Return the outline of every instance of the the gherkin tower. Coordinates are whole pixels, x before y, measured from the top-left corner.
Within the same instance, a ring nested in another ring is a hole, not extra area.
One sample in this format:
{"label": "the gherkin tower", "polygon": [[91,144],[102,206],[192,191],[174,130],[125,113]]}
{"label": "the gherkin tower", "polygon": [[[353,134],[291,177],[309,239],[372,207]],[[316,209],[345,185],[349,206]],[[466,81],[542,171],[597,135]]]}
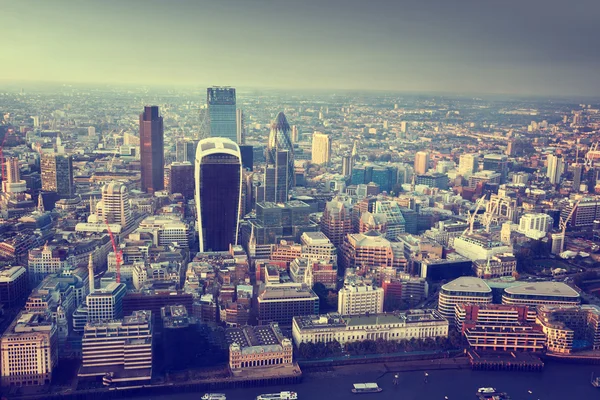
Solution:
{"label": "the gherkin tower", "polygon": [[288,199],[289,192],[295,183],[294,158],[293,147],[290,136],[291,128],[283,112],[279,112],[271,125],[271,129],[267,146],[267,161],[268,165],[274,168],[274,182],[265,182],[267,186],[275,186],[266,188],[266,200],[276,202],[286,202]]}

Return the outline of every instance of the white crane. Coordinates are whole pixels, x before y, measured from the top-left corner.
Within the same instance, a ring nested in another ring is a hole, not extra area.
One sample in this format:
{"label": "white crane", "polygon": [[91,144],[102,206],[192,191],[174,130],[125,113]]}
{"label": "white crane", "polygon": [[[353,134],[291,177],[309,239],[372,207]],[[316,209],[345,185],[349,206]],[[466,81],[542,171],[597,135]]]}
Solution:
{"label": "white crane", "polygon": [[476,205],[474,212],[468,212],[469,217],[468,215],[467,221],[469,225],[469,226],[463,233],[463,235],[467,233],[468,231],[471,235],[473,233],[475,218],[479,210],[484,203],[485,201],[485,195],[482,196],[482,197],[477,200]]}
{"label": "white crane", "polygon": [[563,219],[561,216],[559,222],[559,227],[561,230],[561,243],[559,255],[560,254],[564,252],[565,243],[566,239],[566,230],[567,226],[573,215],[575,211],[579,205],[581,201],[581,199],[579,199],[575,204],[568,215],[566,219]]}

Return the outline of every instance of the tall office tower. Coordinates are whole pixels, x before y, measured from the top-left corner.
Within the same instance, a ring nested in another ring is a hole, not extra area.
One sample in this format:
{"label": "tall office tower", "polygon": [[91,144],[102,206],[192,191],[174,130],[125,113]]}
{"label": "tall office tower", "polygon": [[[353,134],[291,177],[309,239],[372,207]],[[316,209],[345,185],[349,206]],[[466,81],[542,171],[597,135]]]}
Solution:
{"label": "tall office tower", "polygon": [[235,142],[237,138],[236,103],[236,89],[228,87],[213,87],[207,89],[207,104],[208,110],[209,132],[209,137],[216,137],[227,138]]}
{"label": "tall office tower", "polygon": [[290,177],[289,172],[290,165],[289,160],[291,154],[290,151],[284,150],[276,152],[274,156],[274,163],[266,167],[264,175],[264,181],[263,185],[264,191],[264,199],[261,198],[260,201],[264,201],[278,203],[284,203],[288,201],[290,187],[289,182]]}
{"label": "tall office tower", "polygon": [[111,183],[107,184],[102,187],[102,200],[96,204],[96,213],[100,221],[105,221],[111,224],[117,224],[123,227],[124,229],[130,225],[133,221],[129,197],[128,190],[124,183],[113,181]]}
{"label": "tall office tower", "polygon": [[351,202],[340,197],[338,197],[327,203],[321,219],[321,230],[331,241],[335,246],[339,248],[343,242],[346,235],[352,233],[353,229],[352,222],[352,204]]}
{"label": "tall office tower", "polygon": [[241,156],[239,146],[230,139],[222,138],[209,138],[201,141],[198,145],[195,164],[196,198],[200,252],[229,250],[229,244],[237,244],[241,198],[242,173]]}
{"label": "tall office tower", "polygon": [[351,152],[351,156],[355,161],[360,159],[359,155],[358,154],[358,142],[356,139],[353,144],[353,147]]}
{"label": "tall office tower", "polygon": [[5,193],[19,193],[23,192],[27,190],[26,182],[20,179],[19,160],[18,158],[7,158],[5,167],[6,181],[2,181],[2,191]]}
{"label": "tall office tower", "polygon": [[183,162],[178,162],[172,163],[169,167],[169,171],[170,193],[181,193],[186,200],[193,200],[195,191],[194,166],[191,161],[185,161]]}
{"label": "tall office tower", "polygon": [[58,362],[58,334],[51,313],[44,313],[21,311],[6,330],[0,339],[1,378],[3,386],[22,386],[51,384],[52,373]]}
{"label": "tall office tower", "polygon": [[407,133],[408,131],[407,123],[406,121],[402,121],[400,124],[400,131],[403,133]]}
{"label": "tall office tower", "polygon": [[267,146],[267,163],[270,165],[274,165],[279,168],[276,158],[278,152],[283,151],[288,151],[289,153],[287,157],[288,166],[286,169],[287,176],[277,177],[277,181],[286,181],[287,192],[295,185],[294,162],[294,149],[290,137],[291,128],[283,112],[280,112],[271,124],[271,128]]}
{"label": "tall office tower", "polygon": [[164,142],[163,119],[159,114],[158,106],[146,106],[139,119],[140,125],[140,149],[141,171],[141,190],[148,193],[153,193],[164,189]]}
{"label": "tall office tower", "polygon": [[245,138],[246,134],[245,129],[245,120],[244,113],[242,109],[237,109],[236,112],[236,123],[237,143],[242,146],[245,142]]}
{"label": "tall office tower", "polygon": [[429,153],[428,153],[424,151],[420,151],[415,154],[415,158],[414,169],[415,174],[425,174],[427,171],[429,167]]}
{"label": "tall office tower", "polygon": [[488,154],[484,155],[483,166],[483,170],[489,170],[494,171],[500,174],[500,182],[501,184],[506,182],[508,171],[508,163],[507,165],[508,157],[503,154]]}
{"label": "tall office tower", "polygon": [[479,156],[476,154],[463,154],[460,156],[459,163],[458,172],[463,176],[470,175],[477,172],[478,168]]}
{"label": "tall office tower", "polygon": [[55,192],[62,197],[71,197],[74,193],[72,156],[52,154],[43,154],[41,158],[41,170],[42,190],[45,191]]}
{"label": "tall office tower", "polygon": [[298,143],[300,139],[298,129],[296,125],[293,125],[291,129],[291,137],[292,143]]}
{"label": "tall office tower", "polygon": [[313,134],[312,147],[312,162],[316,164],[327,164],[330,162],[331,152],[331,140],[329,135],[320,132],[316,132]]}
{"label": "tall office tower", "polygon": [[579,164],[577,164],[573,166],[573,188],[575,192],[579,192],[580,190],[581,185],[582,181],[583,165]]}
{"label": "tall office tower", "polygon": [[352,174],[352,170],[354,165],[354,160],[352,156],[350,155],[345,155],[343,156],[342,157],[342,175],[346,176],[350,176]]}
{"label": "tall office tower", "polygon": [[562,175],[564,171],[564,161],[562,156],[548,155],[547,160],[547,171],[546,176],[548,177],[551,184],[559,184],[561,180]]}
{"label": "tall office tower", "polygon": [[185,162],[185,161],[189,162],[193,165],[195,158],[195,154],[198,141],[196,140],[181,140],[176,143],[176,161],[179,162]]}

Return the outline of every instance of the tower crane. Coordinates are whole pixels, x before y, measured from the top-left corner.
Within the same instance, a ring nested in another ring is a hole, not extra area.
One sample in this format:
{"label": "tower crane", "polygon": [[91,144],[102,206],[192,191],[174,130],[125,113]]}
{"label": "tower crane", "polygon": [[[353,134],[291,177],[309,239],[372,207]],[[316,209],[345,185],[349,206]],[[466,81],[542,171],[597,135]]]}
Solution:
{"label": "tower crane", "polygon": [[116,267],[116,283],[120,283],[121,278],[120,273],[120,267],[122,259],[122,252],[119,250],[117,248],[114,236],[111,230],[107,219],[105,222],[110,239],[112,244],[113,252],[115,253]]}
{"label": "tower crane", "polygon": [[559,255],[560,254],[564,252],[565,243],[566,239],[566,229],[569,222],[574,214],[575,211],[579,205],[581,201],[581,199],[579,199],[575,204],[568,215],[566,219],[561,218],[560,216],[559,227],[561,230],[561,242]]}
{"label": "tower crane", "polygon": [[476,205],[474,212],[469,212],[469,217],[467,218],[467,222],[469,226],[463,233],[463,235],[467,233],[471,234],[473,233],[475,218],[477,214],[477,213],[485,201],[485,195],[482,196],[482,197],[477,200]]}

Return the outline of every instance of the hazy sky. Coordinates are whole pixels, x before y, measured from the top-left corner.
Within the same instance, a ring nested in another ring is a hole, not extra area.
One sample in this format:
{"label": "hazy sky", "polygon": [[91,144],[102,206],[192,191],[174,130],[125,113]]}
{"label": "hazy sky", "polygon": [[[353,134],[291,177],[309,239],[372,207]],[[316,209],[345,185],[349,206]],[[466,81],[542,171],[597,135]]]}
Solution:
{"label": "hazy sky", "polygon": [[600,0],[260,0],[71,0],[0,0],[1,29],[0,80],[144,84],[151,85],[230,85],[240,87],[354,89],[488,93],[600,95]]}

